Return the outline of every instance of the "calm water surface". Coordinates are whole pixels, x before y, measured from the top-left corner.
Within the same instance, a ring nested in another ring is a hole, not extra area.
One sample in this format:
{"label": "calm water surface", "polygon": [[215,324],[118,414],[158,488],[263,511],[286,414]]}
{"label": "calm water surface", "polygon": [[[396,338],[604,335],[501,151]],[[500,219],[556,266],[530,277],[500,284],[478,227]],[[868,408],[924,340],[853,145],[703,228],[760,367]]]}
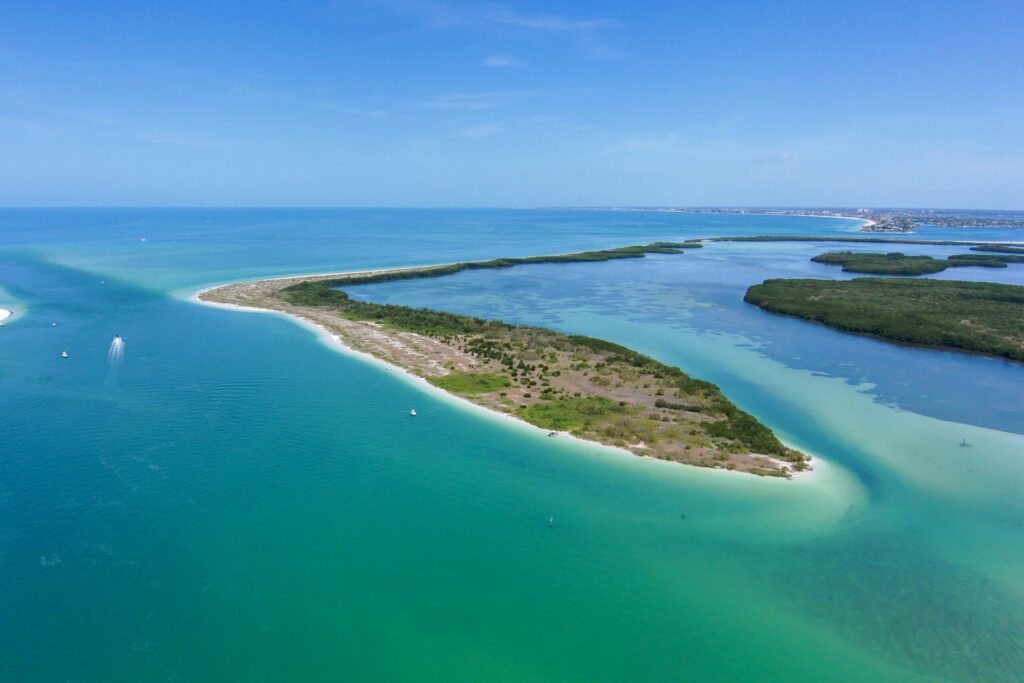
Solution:
{"label": "calm water surface", "polygon": [[[544,325],[616,340],[716,383],[790,442],[819,457],[814,474],[790,483],[681,467],[559,441],[422,392],[389,372],[330,350],[311,332],[279,317],[197,307],[184,296],[200,286],[240,278],[555,252],[717,234],[838,234],[856,229],[854,222],[807,218],[559,211],[419,211],[0,211],[0,305],[18,312],[0,335],[0,583],[6,603],[0,626],[0,679],[53,681],[168,680],[924,680],[1013,681],[1024,669],[1024,409],[1019,398],[1024,366],[991,359],[903,348],[771,315],[741,303],[745,288],[770,276],[846,277],[808,258],[835,245],[804,243],[715,243],[698,252],[617,263],[537,266],[351,289],[354,295]],[[962,269],[938,275],[1024,284],[1024,266],[1002,270]],[[127,340],[123,359],[107,354],[114,333]],[[907,246],[903,251],[939,255],[963,250]]]}

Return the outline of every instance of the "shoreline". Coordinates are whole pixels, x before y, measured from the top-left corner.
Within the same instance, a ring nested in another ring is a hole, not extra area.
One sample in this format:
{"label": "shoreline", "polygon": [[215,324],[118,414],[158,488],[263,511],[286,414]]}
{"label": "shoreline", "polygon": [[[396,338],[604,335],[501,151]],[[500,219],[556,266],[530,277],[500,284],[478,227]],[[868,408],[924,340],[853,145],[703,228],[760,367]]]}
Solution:
{"label": "shoreline", "polygon": [[[759,301],[749,298],[752,290],[791,283],[804,282],[819,284],[830,283],[837,287],[850,287],[852,282],[863,281],[863,287],[869,286],[866,281],[873,281],[871,285],[896,286],[917,286],[910,283],[929,283],[934,287],[957,285],[978,286],[991,286],[1022,289],[1020,286],[978,281],[965,281],[925,278],[880,277],[875,275],[866,275],[847,280],[825,280],[801,278],[769,280],[749,287],[743,300],[770,315],[800,320],[804,322],[824,327],[838,333],[858,336],[905,348],[968,355],[1015,365],[1024,365],[1024,359],[1008,356],[1005,348],[984,350],[978,347],[962,346],[930,340],[920,339],[914,340],[906,335],[898,336],[886,336],[878,331],[858,328],[855,323],[820,319],[794,310],[784,310],[772,307],[770,299]],[[847,299],[854,294],[848,291],[843,296]],[[971,314],[957,313],[954,318]],[[819,298],[823,296],[819,290],[815,295]],[[942,299],[950,299],[949,294]],[[897,292],[890,295],[897,296]]]}
{"label": "shoreline", "polygon": [[[984,218],[970,218],[963,215],[935,215],[933,210],[926,212],[919,209],[908,209],[856,210],[849,212],[845,209],[812,208],[794,209],[701,207],[582,207],[587,210],[600,210],[624,212],[655,212],[706,215],[753,215],[831,218],[867,221],[871,225],[891,226],[896,229],[869,230],[867,224],[859,229],[868,232],[915,234],[918,227],[935,227],[977,229],[1009,229],[1024,228],[1024,219],[1019,218],[1020,212],[1012,211],[1006,213],[1019,216],[1002,221]],[[864,216],[875,216],[878,220],[869,219]]]}
{"label": "shoreline", "polygon": [[[405,368],[382,359],[370,353],[353,348],[344,343],[339,336],[331,332],[317,322],[284,311],[201,300],[197,296],[207,289],[196,292],[193,301],[201,305],[241,312],[271,314],[285,318],[313,332],[319,340],[334,351],[350,356],[377,366],[388,372],[393,373],[416,388],[464,407],[518,426],[526,428],[541,435],[550,431],[529,423],[513,415],[488,408],[436,386]],[[641,457],[625,449],[579,438],[567,432],[555,432],[560,436],[581,444],[596,446],[634,457]],[[340,273],[337,275],[347,275],[353,273]]]}
{"label": "shoreline", "polygon": [[[216,283],[193,290],[185,290],[180,292],[194,303],[239,311],[271,313],[285,316],[312,331],[333,349],[363,360],[369,360],[389,372],[399,371],[403,380],[414,380],[413,384],[418,390],[426,388],[435,396],[462,407],[472,407],[481,415],[503,419],[505,424],[514,424],[534,430],[533,434],[554,433],[563,438],[569,437],[573,442],[650,460],[665,460],[674,464],[686,464],[703,469],[727,469],[723,467],[697,464],[636,451],[631,444],[627,447],[581,436],[531,423],[515,414],[473,400],[433,384],[410,367],[403,366],[401,359],[394,359],[385,351],[382,357],[377,351],[379,346],[358,340],[354,347],[351,339],[344,339],[335,332],[328,321],[319,320],[319,316],[307,316],[302,310],[285,310],[271,305],[261,306],[262,301],[204,300],[203,295],[211,291],[247,285],[257,286],[261,283],[283,283],[281,289],[290,286],[289,281],[299,284],[327,280],[340,280],[348,278],[367,278],[387,274],[397,274],[426,269],[442,269],[463,264],[455,263],[372,268],[346,271],[287,275]],[[904,242],[896,239],[851,237],[821,238],[829,241],[844,242]],[[705,244],[723,241],[749,241],[743,237],[694,238],[689,241]],[[786,470],[787,462],[761,452],[757,455]],[[812,470],[789,470],[789,477],[796,480]],[[754,238],[750,241],[790,241],[787,237],[780,236],[776,238]],[[912,243],[943,244],[937,240],[907,240]],[[841,217],[847,220],[858,220],[865,225],[871,224],[870,220]],[[786,448],[799,451],[794,445],[780,441]],[[963,241],[964,246],[982,243]],[[807,453],[822,462],[819,456]],[[794,241],[808,241],[807,237]],[[524,259],[544,257],[516,257]],[[646,448],[641,440],[639,447]]]}
{"label": "shoreline", "polygon": [[[390,373],[396,373],[399,378],[417,388],[458,407],[471,410],[479,416],[500,420],[502,424],[528,429],[535,437],[552,433],[575,444],[644,461],[659,462],[672,466],[685,465],[688,471],[706,470],[754,476],[759,479],[781,479],[785,481],[808,481],[816,478],[817,464],[827,462],[817,455],[808,453],[815,466],[802,471],[791,471],[789,477],[762,476],[744,471],[699,466],[637,453],[622,447],[579,437],[565,431],[551,430],[530,423],[517,416],[482,405],[437,386],[406,368],[390,362],[371,353],[353,348],[320,323],[295,313],[275,309],[204,300],[202,294],[224,287],[251,282],[279,281],[294,279],[332,279],[359,275],[368,276],[434,267],[430,266],[408,266],[402,267],[274,277],[217,284],[194,290],[187,300],[200,305],[240,312],[269,314],[281,316],[313,332],[319,340],[333,350],[375,365]],[[768,457],[779,464],[788,465],[785,461]],[[792,444],[783,442],[788,448],[796,448]]]}
{"label": "shoreline", "polygon": [[650,212],[673,213],[688,213],[700,215],[761,215],[770,216],[803,217],[859,221],[863,223],[851,232],[872,232],[866,228],[877,225],[876,221],[857,216],[805,213],[792,213],[765,211],[746,211],[724,212],[674,209],[670,208],[610,208],[602,210],[622,212]]}
{"label": "shoreline", "polygon": [[[523,427],[539,434],[546,434],[550,431],[532,424],[513,415],[488,408],[436,386],[405,368],[382,359],[370,353],[353,348],[344,343],[338,335],[331,332],[319,323],[297,315],[278,310],[201,300],[201,293],[219,288],[219,285],[196,291],[191,298],[192,302],[200,305],[240,312],[270,314],[285,318],[313,332],[320,341],[337,352],[350,356],[377,366],[388,372],[395,373],[403,380],[419,389],[497,419]],[[646,456],[640,456],[623,448],[579,438],[567,432],[557,431],[558,435],[578,443],[603,448],[636,458],[643,457],[653,460],[659,459]],[[329,275],[346,276],[356,274],[372,274],[379,271],[352,271]]]}
{"label": "shoreline", "polygon": [[763,243],[782,242],[805,243],[823,242],[838,243],[869,244],[902,244],[932,246],[951,246],[962,247],[996,245],[1019,246],[1024,246],[1024,241],[1002,240],[986,240],[920,239],[921,238],[905,239],[883,236],[887,234],[907,234],[905,233],[866,233],[876,235],[884,235],[879,237],[856,236],[840,237],[830,235],[808,236],[785,235],[749,236],[725,236],[700,238],[699,241],[707,243],[728,243],[732,242],[749,243]]}

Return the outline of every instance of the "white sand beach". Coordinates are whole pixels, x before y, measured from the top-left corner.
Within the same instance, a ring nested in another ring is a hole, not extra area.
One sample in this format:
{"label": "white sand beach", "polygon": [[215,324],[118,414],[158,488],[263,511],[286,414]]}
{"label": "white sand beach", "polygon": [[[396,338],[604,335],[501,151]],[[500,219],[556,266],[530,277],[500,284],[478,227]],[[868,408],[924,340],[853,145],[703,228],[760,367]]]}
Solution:
{"label": "white sand beach", "polygon": [[[253,313],[261,313],[281,316],[313,331],[328,347],[383,368],[410,382],[422,390],[460,407],[492,419],[496,419],[542,435],[550,431],[524,421],[513,415],[483,406],[434,385],[409,370],[363,350],[352,348],[337,334],[325,327],[322,321],[311,319],[301,315],[266,308],[213,301],[202,298],[204,294],[230,285],[220,284],[193,291],[187,300],[200,305]],[[416,269],[421,267],[406,267],[330,273],[320,273],[310,276],[288,276],[251,281],[255,285],[259,283],[273,281],[320,279],[331,279],[359,274],[363,275]],[[635,458],[638,454],[623,448],[578,437],[567,432],[555,432],[561,438]],[[806,482],[820,476],[817,466],[823,463],[818,455],[808,453],[814,466],[804,471],[792,471],[790,480],[800,480]],[[641,456],[640,460],[678,467],[676,462]],[[699,470],[732,475],[745,473],[725,469],[695,468]],[[759,479],[777,480],[773,477],[759,477]]]}

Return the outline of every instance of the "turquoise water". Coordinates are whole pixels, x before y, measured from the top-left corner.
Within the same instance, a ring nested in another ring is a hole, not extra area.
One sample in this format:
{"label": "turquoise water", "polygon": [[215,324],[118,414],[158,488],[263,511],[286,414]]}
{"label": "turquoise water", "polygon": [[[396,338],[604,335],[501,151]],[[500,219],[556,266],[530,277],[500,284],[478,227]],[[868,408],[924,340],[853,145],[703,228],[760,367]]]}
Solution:
{"label": "turquoise water", "polygon": [[[199,286],[240,278],[552,252],[716,234],[834,234],[856,229],[850,221],[785,217],[549,211],[406,211],[0,211],[0,304],[19,313],[0,333],[0,582],[6,605],[0,624],[0,680],[170,680],[1019,680],[1024,667],[1024,410],[1019,399],[1024,367],[1002,361],[897,347],[766,314],[740,301],[747,285],[775,276],[844,277],[839,271],[806,260],[828,245],[721,243],[697,252],[624,263],[541,266],[360,288],[357,295],[542,324],[617,340],[714,382],[793,444],[819,456],[814,474],[790,483],[658,463],[538,434],[423,391],[392,373],[329,349],[315,334],[280,317],[207,308],[186,301]],[[957,270],[955,276],[1021,283],[1024,267]],[[121,362],[107,359],[114,333],[128,342]]]}

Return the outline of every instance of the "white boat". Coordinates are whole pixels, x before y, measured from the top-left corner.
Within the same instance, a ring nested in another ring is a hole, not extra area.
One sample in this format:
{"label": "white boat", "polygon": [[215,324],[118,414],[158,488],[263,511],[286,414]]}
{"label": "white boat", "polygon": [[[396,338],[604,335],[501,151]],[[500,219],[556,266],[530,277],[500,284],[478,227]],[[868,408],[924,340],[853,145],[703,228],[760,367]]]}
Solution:
{"label": "white boat", "polygon": [[417,413],[415,409],[411,409],[409,412],[409,415],[414,417],[418,414]]}
{"label": "white boat", "polygon": [[65,359],[68,358],[68,354],[67,351],[63,351],[61,355],[61,357]]}

